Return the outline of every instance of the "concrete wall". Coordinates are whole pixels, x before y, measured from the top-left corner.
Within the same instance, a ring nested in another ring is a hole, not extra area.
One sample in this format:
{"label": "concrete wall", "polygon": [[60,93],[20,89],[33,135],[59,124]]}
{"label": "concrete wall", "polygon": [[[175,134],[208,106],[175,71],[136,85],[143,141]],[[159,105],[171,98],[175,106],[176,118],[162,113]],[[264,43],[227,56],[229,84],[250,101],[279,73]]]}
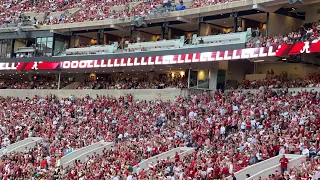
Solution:
{"label": "concrete wall", "polygon": [[279,63],[275,62],[277,63],[257,63],[256,66],[256,73],[261,73],[265,74],[269,71],[270,72],[272,68],[275,74],[276,75],[280,75],[284,70],[288,72],[288,74],[295,74],[301,76],[302,76],[303,66],[302,68],[301,64],[287,63]]}
{"label": "concrete wall", "polygon": [[239,60],[235,61],[229,61],[228,64],[228,68],[227,75],[226,79],[229,80],[234,80],[240,83],[245,79],[245,75],[253,73],[254,68],[254,64],[252,62],[245,60]]}
{"label": "concrete wall", "polygon": [[[280,165],[279,161],[282,157],[282,155],[279,155],[277,156],[261,162],[248,167],[235,173],[235,177],[242,180],[246,179],[246,174],[248,174],[252,176],[246,180],[255,180],[259,179],[257,177],[261,175],[260,173],[267,169],[271,167],[279,167],[279,169],[274,169],[276,170],[280,170]],[[295,166],[299,165],[302,160],[306,157],[302,155],[286,154],[286,156],[289,160],[289,164],[288,165],[289,169]],[[229,177],[227,178],[230,180],[233,178]],[[264,175],[262,179],[264,179],[266,178]],[[268,171],[267,173],[271,173],[271,172]],[[270,174],[267,174],[267,178],[268,176]],[[274,170],[272,173],[275,173]],[[254,175],[258,174],[257,175],[257,176]]]}
{"label": "concrete wall", "polygon": [[281,15],[274,13],[270,13],[269,20],[270,24],[269,25],[270,29],[269,32],[269,36],[272,36],[280,34],[287,34],[300,27],[304,24],[304,21],[294,18],[287,16]]}
{"label": "concrete wall", "polygon": [[74,161],[79,160],[82,162],[83,162],[86,160],[87,156],[91,156],[95,154],[100,154],[104,151],[102,150],[109,150],[113,148],[114,147],[114,143],[112,142],[99,142],[94,144],[93,144],[76,150],[67,155],[62,157],[60,160],[61,165],[64,167],[72,167]]}
{"label": "concrete wall", "polygon": [[261,72],[264,74],[273,69],[275,75],[280,75],[284,70],[288,72],[288,74],[292,74],[296,75],[300,77],[304,77],[308,75],[313,73],[320,72],[320,67],[311,65],[294,63],[274,62],[276,63],[256,63],[256,73],[260,73]]}
{"label": "concrete wall", "polygon": [[206,24],[202,23],[201,26],[200,32],[200,36],[206,36],[211,35],[211,26],[208,24]]}
{"label": "concrete wall", "polygon": [[[320,88],[318,87],[313,87],[311,88],[288,88],[288,91],[289,93],[294,92],[302,92],[304,91],[309,92],[313,91],[311,92],[320,92]],[[261,92],[260,90],[256,89],[238,89],[236,90],[231,90],[234,91],[238,92],[247,93],[256,94]],[[226,90],[225,92],[230,92],[230,90]],[[280,89],[274,89],[277,90],[282,90]]]}
{"label": "concrete wall", "polygon": [[[278,164],[269,168],[265,169],[261,169],[260,172],[249,178],[246,179],[249,180],[254,180],[259,179],[260,176],[263,179],[267,179],[270,174],[274,174],[277,169],[278,172],[282,172],[281,171],[280,163],[278,163]],[[291,159],[290,156],[294,156],[290,154],[291,155],[286,155],[289,160],[288,169],[290,169],[294,167],[298,167],[300,164],[306,160],[306,156],[301,155],[297,155]]]}
{"label": "concrete wall", "polygon": [[65,89],[57,90],[51,90],[47,89],[41,90],[24,90],[16,89],[18,90],[12,89],[2,89],[4,90],[0,90],[0,96],[4,96],[5,97],[7,96],[23,98],[28,97],[33,97],[36,95],[41,96],[39,97],[44,97],[50,94],[54,94],[59,98],[64,98],[69,97],[73,95],[77,97],[84,97],[88,95],[95,98],[97,94],[98,95],[113,96],[117,98],[121,96],[125,96],[127,94],[132,94],[132,95],[135,100],[139,99],[140,100],[152,100],[156,99],[167,100],[174,100],[174,98],[181,95],[182,91],[181,89],[146,89],[112,90],[63,90]]}
{"label": "concrete wall", "polygon": [[27,147],[27,149],[35,147],[36,144],[41,142],[42,140],[42,138],[38,137],[31,137],[26,139],[25,139],[9,145],[7,147],[3,148],[0,149],[0,156],[1,156],[7,153],[18,152],[23,152]]}
{"label": "concrete wall", "polygon": [[196,150],[193,148],[183,147],[179,147],[168,151],[152,157],[142,161],[137,165],[133,167],[133,170],[136,171],[138,167],[145,170],[149,168],[149,164],[154,163],[155,163],[158,161],[163,160],[168,158],[173,159],[177,151],[180,157],[180,158],[184,158],[183,157],[193,153]]}
{"label": "concrete wall", "polygon": [[320,8],[317,4],[316,6],[311,7],[306,10],[306,17],[305,19],[307,23],[314,22],[318,21],[320,18]]}

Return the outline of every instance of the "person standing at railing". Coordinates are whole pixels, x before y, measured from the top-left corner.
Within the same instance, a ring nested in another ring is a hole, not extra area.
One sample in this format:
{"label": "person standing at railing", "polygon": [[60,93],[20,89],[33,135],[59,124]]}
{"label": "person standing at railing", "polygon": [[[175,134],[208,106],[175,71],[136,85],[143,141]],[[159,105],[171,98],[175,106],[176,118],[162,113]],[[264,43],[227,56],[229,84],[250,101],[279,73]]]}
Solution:
{"label": "person standing at railing", "polygon": [[286,171],[287,171],[288,164],[289,162],[288,158],[284,157],[286,156],[284,154],[283,157],[279,160],[281,168],[281,172],[284,173]]}

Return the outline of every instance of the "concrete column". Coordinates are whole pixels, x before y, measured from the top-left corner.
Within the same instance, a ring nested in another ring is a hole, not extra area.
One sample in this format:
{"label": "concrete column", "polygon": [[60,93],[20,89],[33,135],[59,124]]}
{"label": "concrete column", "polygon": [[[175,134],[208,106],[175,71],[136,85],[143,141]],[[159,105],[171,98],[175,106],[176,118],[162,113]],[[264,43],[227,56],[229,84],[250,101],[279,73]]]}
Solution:
{"label": "concrete column", "polygon": [[101,38],[104,33],[104,30],[102,29],[100,30],[98,30],[97,35],[97,44],[99,44],[100,46],[101,42]]}
{"label": "concrete column", "polygon": [[218,69],[219,67],[218,63],[215,63],[210,67],[209,72],[209,89],[212,90],[216,90],[217,84]]}
{"label": "concrete column", "polygon": [[135,27],[133,26],[131,27],[130,28],[130,39],[133,39],[133,33],[135,29]]}
{"label": "concrete column", "polygon": [[200,36],[201,34],[201,28],[202,30],[201,26],[203,22],[203,17],[199,17],[198,22],[198,30],[197,35]]}
{"label": "concrete column", "polygon": [[200,36],[206,36],[211,35],[211,26],[209,24],[203,23],[202,22],[200,32]]}
{"label": "concrete column", "polygon": [[77,34],[75,41],[75,46],[79,46],[80,44],[80,40],[78,35]]}
{"label": "concrete column", "polygon": [[266,23],[266,37],[268,37],[269,33],[269,20],[270,16],[269,12],[267,12]]}
{"label": "concrete column", "polygon": [[107,35],[105,34],[103,35],[104,43],[105,44],[107,44]]}
{"label": "concrete column", "polygon": [[11,42],[11,47],[10,58],[13,58],[14,54],[14,51],[15,39],[12,39]]}
{"label": "concrete column", "polygon": [[171,27],[168,27],[168,40],[172,39],[172,31]]}
{"label": "concrete column", "polygon": [[233,31],[234,33],[237,32],[237,17],[234,17],[234,26]]}
{"label": "concrete column", "polygon": [[169,22],[164,22],[161,27],[161,39],[165,39],[166,31],[167,28],[169,24],[167,23]]}

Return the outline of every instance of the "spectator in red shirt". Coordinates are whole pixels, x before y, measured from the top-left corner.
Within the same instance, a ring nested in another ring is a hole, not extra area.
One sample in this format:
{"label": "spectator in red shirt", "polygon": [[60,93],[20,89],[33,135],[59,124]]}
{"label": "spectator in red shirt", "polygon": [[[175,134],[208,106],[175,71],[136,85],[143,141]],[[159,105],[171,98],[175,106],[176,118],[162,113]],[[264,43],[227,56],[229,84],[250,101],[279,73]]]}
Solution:
{"label": "spectator in red shirt", "polygon": [[285,173],[283,172],[287,171],[289,161],[288,158],[284,157],[286,156],[284,154],[283,157],[279,160],[281,168],[282,173]]}

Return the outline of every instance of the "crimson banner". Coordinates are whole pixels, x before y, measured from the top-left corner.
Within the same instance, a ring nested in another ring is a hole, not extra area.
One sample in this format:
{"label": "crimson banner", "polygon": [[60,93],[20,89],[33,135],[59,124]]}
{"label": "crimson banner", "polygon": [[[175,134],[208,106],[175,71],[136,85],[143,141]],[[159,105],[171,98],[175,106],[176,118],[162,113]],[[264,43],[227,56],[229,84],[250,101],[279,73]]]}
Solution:
{"label": "crimson banner", "polygon": [[44,70],[67,69],[101,68],[114,67],[123,67],[153,65],[163,65],[172,64],[193,63],[219,61],[229,60],[246,59],[269,57],[281,57],[305,53],[313,53],[320,52],[320,41],[315,41],[311,42],[302,42],[294,44],[285,44],[277,46],[255,48],[251,48],[234,50],[230,50],[211,52],[207,52],[188,54],[158,56],[141,57],[123,58],[89,60],[75,60],[71,61],[51,62],[26,62],[4,63],[0,63],[0,70],[26,70],[24,71],[33,70]]}

